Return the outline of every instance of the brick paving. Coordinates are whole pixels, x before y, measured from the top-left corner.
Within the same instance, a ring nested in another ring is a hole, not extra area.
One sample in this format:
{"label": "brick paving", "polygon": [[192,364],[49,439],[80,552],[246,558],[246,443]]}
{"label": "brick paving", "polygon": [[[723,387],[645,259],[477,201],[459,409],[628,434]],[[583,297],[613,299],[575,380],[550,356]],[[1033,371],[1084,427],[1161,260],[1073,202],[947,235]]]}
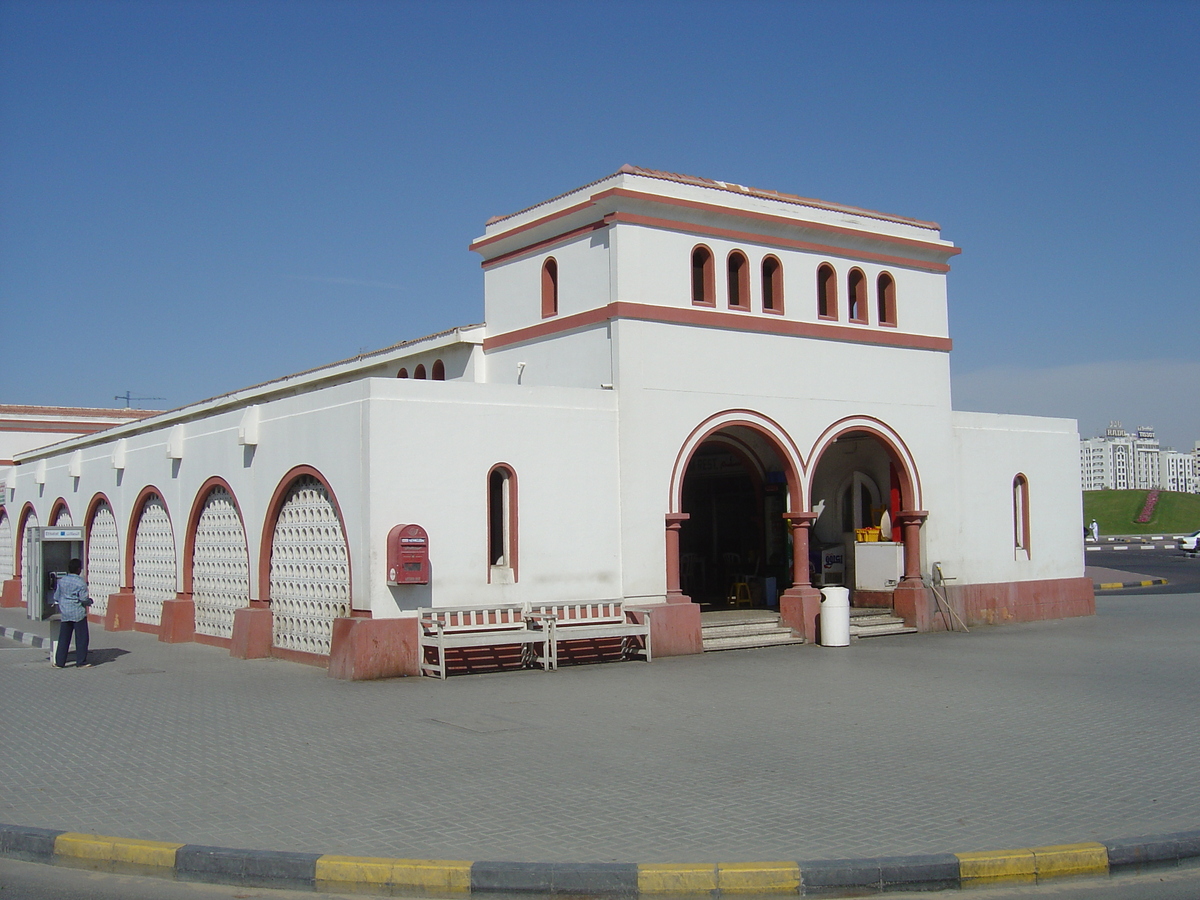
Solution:
{"label": "brick paving", "polygon": [[[421,858],[548,861],[742,861],[999,849],[1200,828],[1200,727],[1200,594],[1099,598],[1094,618],[858,641],[846,650],[807,646],[491,675],[353,683],[332,680],[320,669],[272,660],[241,661],[207,645],[163,645],[150,635],[92,630],[94,670],[52,669],[43,650],[0,639],[0,822],[222,846]],[[49,633],[18,610],[0,610],[0,626]]]}

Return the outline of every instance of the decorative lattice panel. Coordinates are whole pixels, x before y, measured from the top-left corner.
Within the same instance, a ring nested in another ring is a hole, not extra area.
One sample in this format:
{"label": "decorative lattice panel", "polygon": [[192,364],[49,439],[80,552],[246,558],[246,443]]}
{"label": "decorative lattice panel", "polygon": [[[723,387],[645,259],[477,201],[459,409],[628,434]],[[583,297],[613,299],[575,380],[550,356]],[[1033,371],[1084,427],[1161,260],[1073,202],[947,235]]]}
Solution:
{"label": "decorative lattice panel", "polygon": [[[31,510],[25,521],[25,530],[23,530],[21,537],[22,543],[27,539],[28,529],[38,527],[39,523],[36,513]],[[22,547],[22,576],[23,584],[28,584],[30,576],[30,554],[24,552],[25,547]]]}
{"label": "decorative lattice panel", "polygon": [[13,578],[14,559],[15,561],[12,525],[7,515],[0,515],[0,582]]}
{"label": "decorative lattice panel", "polygon": [[230,494],[222,488],[217,488],[209,493],[197,524],[192,571],[192,585],[195,608],[195,624],[197,633],[226,638],[232,638],[234,610],[249,605],[249,571],[247,545],[243,524]]}
{"label": "decorative lattice panel", "polygon": [[72,515],[67,507],[61,507],[58,511],[53,522],[51,523],[52,527],[68,527],[73,525]]}
{"label": "decorative lattice panel", "polygon": [[88,533],[87,560],[87,577],[90,596],[95,600],[91,612],[103,616],[106,611],[109,595],[118,591],[120,587],[121,569],[117,524],[111,507],[105,502],[101,502],[94,513]]}
{"label": "decorative lattice panel", "polygon": [[145,503],[137,528],[134,545],[133,586],[135,597],[135,622],[161,625],[162,604],[165,600],[174,598],[176,593],[175,549],[170,520],[160,498],[152,497]]}
{"label": "decorative lattice panel", "polygon": [[294,483],[282,508],[273,533],[270,569],[270,600],[273,613],[273,642],[275,647],[329,655],[333,619],[350,615],[348,558],[346,540],[327,490],[315,478],[303,477]]}

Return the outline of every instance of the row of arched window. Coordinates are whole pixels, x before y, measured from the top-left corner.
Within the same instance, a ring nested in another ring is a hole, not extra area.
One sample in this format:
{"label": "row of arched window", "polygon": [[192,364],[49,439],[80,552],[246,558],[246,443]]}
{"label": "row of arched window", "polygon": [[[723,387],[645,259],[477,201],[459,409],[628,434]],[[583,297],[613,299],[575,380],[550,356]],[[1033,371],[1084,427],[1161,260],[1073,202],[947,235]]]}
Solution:
{"label": "row of arched window", "polygon": [[[424,364],[418,364],[415,368],[411,377],[415,379],[420,380],[428,379],[443,381],[445,380],[445,367],[442,359],[436,359],[432,365],[431,369],[428,373]],[[407,367],[401,367],[397,373],[397,377],[402,379],[410,377]]]}
{"label": "row of arched window", "polygon": [[[712,251],[705,244],[693,248],[691,259],[691,296],[693,306],[716,307],[715,260]],[[747,311],[751,310],[750,281],[750,265],[744,252],[734,249],[726,257],[727,296],[729,309]],[[782,314],[784,307],[782,262],[773,255],[766,255],[760,265],[761,300],[763,312]],[[825,263],[817,269],[817,313],[819,319],[837,321],[840,317],[837,273],[832,265]],[[856,267],[847,274],[847,320],[856,324],[869,324],[868,281],[862,270]],[[876,308],[875,321],[880,325],[893,326],[897,325],[895,279],[887,272],[881,272],[876,279]]]}
{"label": "row of arched window", "polygon": [[[716,307],[715,259],[712,252],[706,245],[699,245],[692,250],[691,265],[691,296],[693,306]],[[732,250],[726,258],[726,271],[728,308],[736,310],[751,311],[751,267],[745,254],[740,250]],[[772,254],[763,258],[760,267],[761,301],[763,312],[780,314],[784,312],[783,279],[782,262]]]}
{"label": "row of arched window", "polygon": [[[833,266],[825,262],[817,270],[817,318],[836,321],[840,318],[837,275]],[[847,276],[846,287],[848,321],[857,324],[869,324],[868,280],[862,270],[856,267],[851,269]],[[896,327],[896,291],[894,278],[885,270],[876,277],[876,324]]]}
{"label": "row of arched window", "polygon": [[[702,244],[693,248],[691,258],[691,301],[694,306],[716,308],[715,258],[711,249]],[[728,309],[751,311],[751,266],[745,253],[735,248],[726,257],[726,277]],[[768,254],[762,258],[759,271],[761,306],[764,313],[784,314],[783,266],[778,257]],[[830,263],[824,263],[817,269],[817,313],[819,319],[837,321],[840,317],[837,271]],[[846,278],[847,320],[855,324],[870,324],[867,275],[856,266],[850,270]],[[875,283],[875,322],[881,326],[897,326],[895,279],[885,270],[877,276]],[[541,314],[543,318],[557,316],[559,307],[558,265],[554,257],[547,257],[541,269]]]}

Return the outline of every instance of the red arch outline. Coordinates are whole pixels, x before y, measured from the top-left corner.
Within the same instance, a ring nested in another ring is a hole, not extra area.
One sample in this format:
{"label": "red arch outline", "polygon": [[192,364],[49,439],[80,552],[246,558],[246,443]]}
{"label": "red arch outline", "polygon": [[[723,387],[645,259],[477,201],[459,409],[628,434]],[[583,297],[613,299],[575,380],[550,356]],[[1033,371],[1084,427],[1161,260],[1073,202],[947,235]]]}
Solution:
{"label": "red arch outline", "polygon": [[307,475],[319,481],[328,493],[340,526],[346,547],[350,608],[353,609],[353,563],[348,533],[343,515],[336,494],[323,474],[313,466],[299,465],[289,470],[278,484],[267,507],[260,541],[259,572],[259,605],[270,605],[270,586],[269,582],[271,553],[274,530],[288,491],[296,480]]}
{"label": "red arch outline", "polygon": [[51,507],[51,511],[46,524],[52,527],[58,514],[62,509],[66,509],[67,513],[72,516],[72,522],[74,522],[74,517],[66,500],[60,496],[54,502]]}
{"label": "red arch outline", "polygon": [[218,476],[212,476],[201,485],[194,498],[186,525],[182,575],[182,593],[191,595],[193,587],[193,568],[196,532],[199,518],[202,513],[209,494],[216,488],[224,489],[230,496],[242,526],[244,542],[248,558],[248,539],[246,533],[245,520],[236,495],[226,480]]}
{"label": "red arch outline", "polygon": [[[86,508],[84,520],[85,537],[84,556],[83,562],[85,574],[88,568],[88,561],[90,557],[90,549],[92,524],[101,502],[105,503],[113,513],[115,522],[115,511],[109,498],[102,492],[97,492],[91,499]],[[118,530],[118,541],[119,539],[119,528]]]}
{"label": "red arch outline", "polygon": [[127,527],[127,535],[124,566],[124,583],[121,589],[133,591],[133,573],[136,532],[146,504],[152,495],[158,497],[164,508],[171,526],[172,541],[173,547],[176,551],[176,566],[178,566],[178,557],[175,530],[172,516],[162,492],[155,485],[146,485],[140,492],[131,508],[131,512]]}
{"label": "red arch outline", "polygon": [[36,509],[31,501],[26,501],[22,507],[18,519],[18,527],[15,537],[16,550],[14,562],[15,566],[13,577],[18,580],[23,579],[23,555],[24,533],[30,514],[36,519],[37,515]]}
{"label": "red arch outline", "polygon": [[746,427],[759,433],[775,447],[784,465],[788,488],[788,511],[804,511],[807,507],[806,470],[804,460],[790,435],[773,419],[755,411],[744,409],[729,409],[711,415],[693,429],[681,445],[671,472],[668,513],[681,513],[682,487],[687,468],[698,447],[712,435],[727,428],[737,426]]}
{"label": "red arch outline", "polygon": [[866,432],[879,440],[901,477],[901,505],[904,510],[921,510],[922,492],[919,472],[916,467],[915,458],[910,449],[897,432],[881,420],[871,416],[861,415],[845,417],[828,426],[814,443],[810,455],[810,467],[814,472],[824,454],[838,437],[851,432]]}

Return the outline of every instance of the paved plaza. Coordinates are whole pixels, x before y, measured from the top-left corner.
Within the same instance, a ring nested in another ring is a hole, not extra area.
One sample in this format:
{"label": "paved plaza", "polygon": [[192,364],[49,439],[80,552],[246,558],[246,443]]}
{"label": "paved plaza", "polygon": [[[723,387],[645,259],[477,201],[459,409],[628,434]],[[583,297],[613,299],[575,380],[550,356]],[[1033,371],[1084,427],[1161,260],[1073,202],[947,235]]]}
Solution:
{"label": "paved plaza", "polygon": [[[214,647],[161,644],[153,635],[92,629],[93,669],[52,669],[45,651],[0,638],[0,823],[232,847],[438,859],[619,862],[747,861],[983,850],[1099,840],[1200,828],[1200,696],[1200,594],[1097,597],[1097,617],[860,641],[843,650],[808,646],[476,676],[353,683],[330,679],[323,670],[275,660],[241,661]],[[22,610],[0,610],[0,625],[48,635],[48,624],[27,622]]]}

